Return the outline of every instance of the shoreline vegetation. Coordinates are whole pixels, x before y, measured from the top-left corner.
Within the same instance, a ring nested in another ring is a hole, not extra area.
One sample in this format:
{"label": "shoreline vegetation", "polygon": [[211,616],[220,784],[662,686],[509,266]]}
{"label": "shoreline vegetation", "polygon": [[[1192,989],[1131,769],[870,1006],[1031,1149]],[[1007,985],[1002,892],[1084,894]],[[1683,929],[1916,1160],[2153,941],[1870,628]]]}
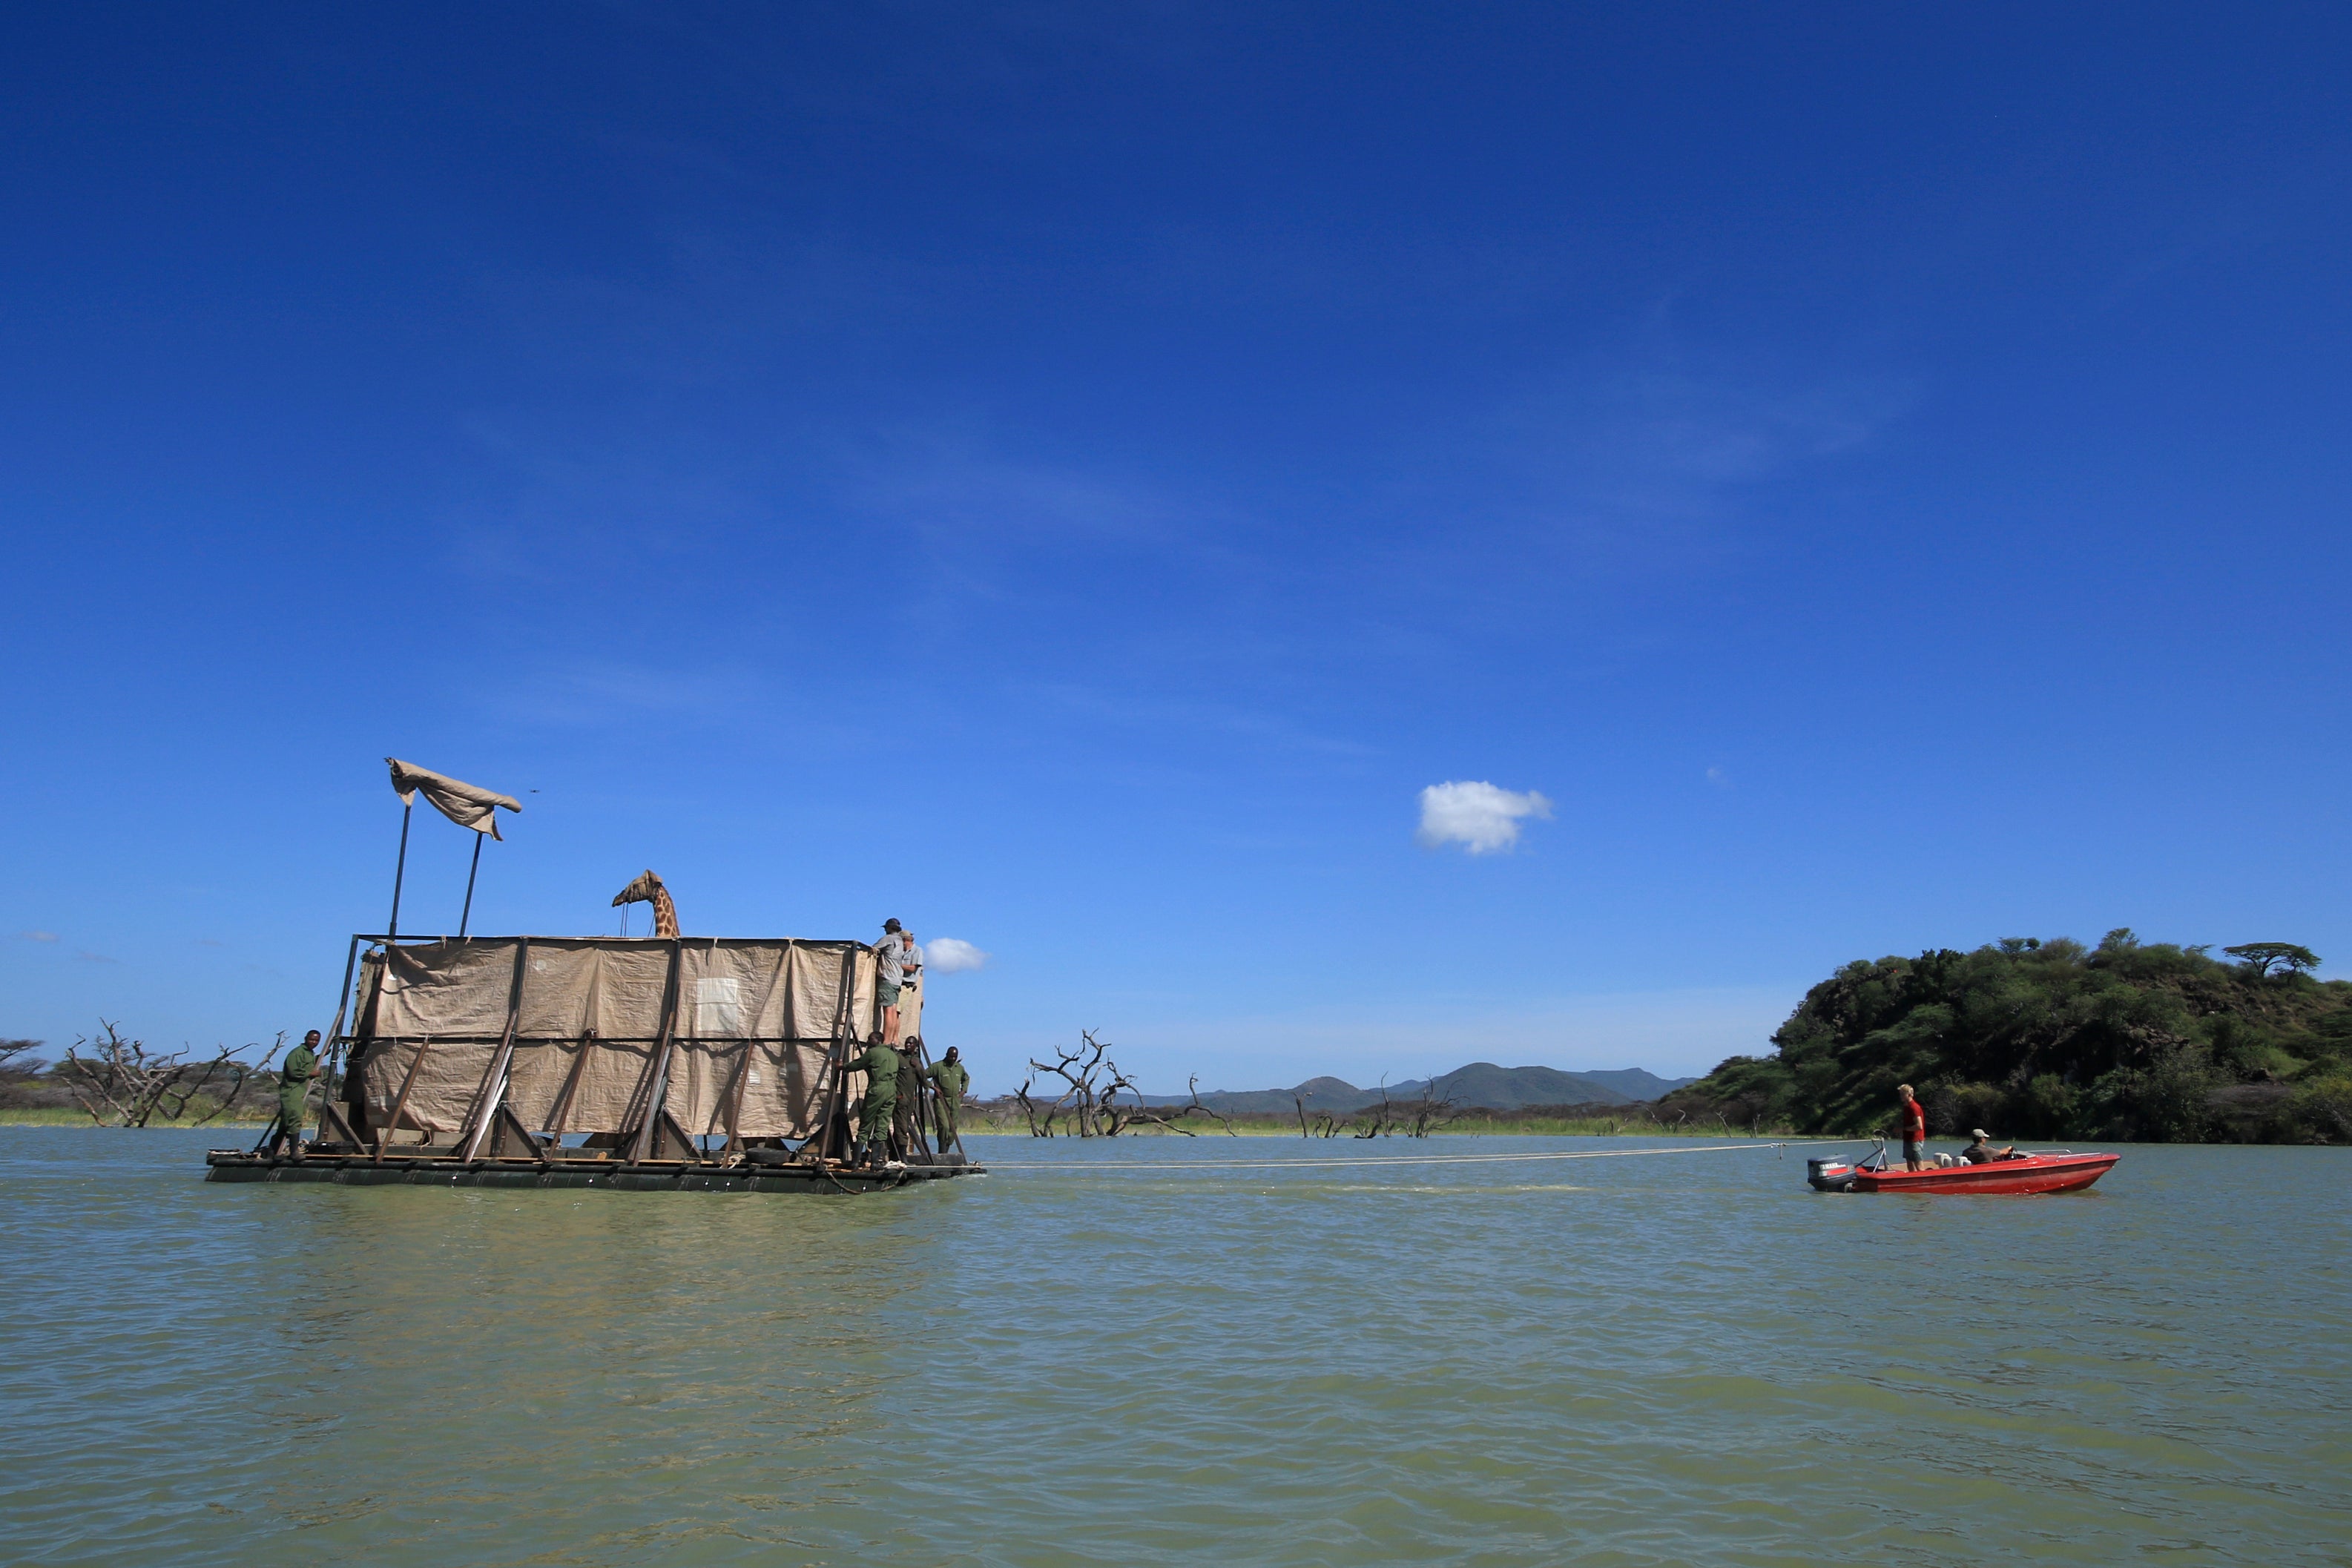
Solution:
{"label": "shoreline vegetation", "polygon": [[1891,1123],[1897,1084],[1914,1085],[1931,1136],[1962,1136],[1981,1126],[2000,1139],[2314,1144],[2352,1143],[2352,982],[2315,978],[2320,957],[2298,944],[2266,941],[2225,948],[2226,963],[2204,946],[2142,942],[2129,928],[2115,929],[2094,948],[2069,939],[2010,938],[1965,952],[1948,949],[1850,963],[1813,988],[1773,1037],[1770,1057],[1733,1056],[1704,1079],[1660,1098],[1658,1117],[1832,1136],[1874,1133]]}
{"label": "shoreline vegetation", "polygon": [[[2146,942],[2121,927],[2093,947],[2067,939],[2009,938],[1966,952],[1948,949],[1850,963],[1812,988],[1771,1039],[1771,1056],[1731,1056],[1706,1076],[1649,1100],[1488,1108],[1455,1098],[1473,1074],[1504,1071],[1483,1063],[1393,1091],[1348,1091],[1377,1102],[1317,1106],[1314,1084],[1265,1095],[1191,1095],[1189,1103],[1142,1097],[1090,1031],[1054,1061],[1031,1060],[1029,1079],[1013,1095],[964,1103],[960,1121],[970,1132],[1032,1136],[1255,1136],[1325,1140],[1477,1135],[1854,1139],[1887,1131],[1899,1083],[1916,1086],[1932,1138],[1963,1137],[1980,1125],[2000,1140],[2352,1144],[2352,982],[2315,978],[2321,959],[2298,944],[2258,942],[2223,949]],[[153,1053],[107,1026],[97,1055],[51,1064],[34,1058],[37,1040],[0,1040],[0,1126],[262,1127],[278,1082],[268,1065],[280,1047],[251,1047],[259,1061]],[[1614,1091],[1545,1069],[1520,1068],[1575,1091]],[[1293,1098],[1292,1110],[1263,1109],[1274,1098]]]}
{"label": "shoreline vegetation", "polygon": [[[1533,1110],[1521,1112],[1475,1112],[1430,1130],[1430,1136],[1528,1136],[1735,1138],[1813,1137],[1768,1129],[1761,1133],[1714,1124],[1670,1123],[1623,1115],[1558,1115]],[[258,1131],[271,1123],[271,1116],[215,1118],[207,1121],[152,1119],[143,1129],[102,1126],[82,1111],[0,1107],[0,1128],[74,1127],[108,1131],[182,1130],[196,1129]],[[1016,1108],[1010,1117],[992,1114],[988,1102],[966,1104],[961,1124],[964,1133],[1030,1137]],[[1300,1139],[1297,1121],[1248,1113],[1229,1118],[1235,1137]],[[1179,1118],[1175,1128],[1131,1127],[1121,1134],[1128,1137],[1224,1136],[1228,1129],[1211,1120]],[[1345,1126],[1332,1134],[1313,1133],[1309,1141],[1357,1139]]]}
{"label": "shoreline vegetation", "polygon": [[[1168,1111],[1165,1125],[1129,1121],[1118,1136],[1281,1137],[1316,1142],[1391,1137],[1475,1135],[1747,1137],[1772,1135],[1716,1121],[1659,1120],[1647,1103],[1524,1108],[1504,1110],[1454,1108],[1417,1135],[1408,1122],[1391,1121],[1383,1128],[1372,1120],[1311,1118],[1303,1132],[1298,1116],[1260,1112]],[[1017,1101],[1008,1099],[966,1104],[959,1121],[964,1131],[1032,1137],[1032,1128]],[[1413,1102],[1402,1102],[1397,1110],[1410,1112]],[[1076,1131],[1064,1131],[1058,1136],[1077,1137]]]}
{"label": "shoreline vegetation", "polygon": [[0,1127],[78,1127],[102,1131],[185,1130],[200,1129],[257,1131],[271,1124],[275,1114],[255,1118],[243,1114],[234,1118],[216,1117],[200,1121],[192,1117],[176,1121],[154,1118],[142,1127],[99,1123],[81,1110],[64,1111],[37,1108],[0,1108]]}

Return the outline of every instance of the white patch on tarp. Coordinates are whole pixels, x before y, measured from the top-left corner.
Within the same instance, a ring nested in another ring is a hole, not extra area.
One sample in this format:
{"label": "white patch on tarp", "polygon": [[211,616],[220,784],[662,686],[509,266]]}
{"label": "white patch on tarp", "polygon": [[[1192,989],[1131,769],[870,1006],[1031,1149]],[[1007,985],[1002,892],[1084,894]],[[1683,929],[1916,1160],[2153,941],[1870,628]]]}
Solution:
{"label": "white patch on tarp", "polygon": [[736,1037],[742,1033],[742,1005],[739,980],[730,976],[706,976],[696,980],[696,1016],[695,1037],[705,1038]]}

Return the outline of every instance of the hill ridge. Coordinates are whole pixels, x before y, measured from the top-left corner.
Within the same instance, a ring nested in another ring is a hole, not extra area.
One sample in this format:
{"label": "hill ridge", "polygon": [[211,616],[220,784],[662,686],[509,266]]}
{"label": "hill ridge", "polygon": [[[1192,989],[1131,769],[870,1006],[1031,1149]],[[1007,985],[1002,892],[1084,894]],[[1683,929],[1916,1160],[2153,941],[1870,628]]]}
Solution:
{"label": "hill ridge", "polygon": [[[1598,1069],[1576,1073],[1542,1066],[1504,1067],[1484,1060],[1472,1062],[1430,1079],[1413,1079],[1384,1086],[1391,1102],[1417,1100],[1430,1084],[1458,1108],[1506,1110],[1540,1105],[1631,1104],[1656,1099],[1698,1080],[1695,1078],[1664,1079],[1641,1068]],[[1334,1075],[1318,1075],[1289,1088],[1252,1090],[1212,1090],[1200,1094],[1202,1105],[1227,1113],[1291,1113],[1303,1102],[1309,1113],[1348,1113],[1380,1103],[1382,1087],[1360,1088]],[[1152,1105],[1185,1104],[1186,1096],[1156,1095],[1144,1097]]]}

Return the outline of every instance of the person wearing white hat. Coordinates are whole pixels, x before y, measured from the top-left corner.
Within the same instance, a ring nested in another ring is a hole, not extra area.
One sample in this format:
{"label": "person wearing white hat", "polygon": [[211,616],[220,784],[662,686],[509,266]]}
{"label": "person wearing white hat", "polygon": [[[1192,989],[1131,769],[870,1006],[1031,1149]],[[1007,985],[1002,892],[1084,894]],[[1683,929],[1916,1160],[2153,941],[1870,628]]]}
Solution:
{"label": "person wearing white hat", "polygon": [[1972,1130],[1973,1142],[1962,1151],[1962,1159],[1971,1163],[1985,1164],[2002,1160],[2019,1158],[2012,1145],[1996,1149],[1989,1145],[1989,1134],[1981,1128]]}

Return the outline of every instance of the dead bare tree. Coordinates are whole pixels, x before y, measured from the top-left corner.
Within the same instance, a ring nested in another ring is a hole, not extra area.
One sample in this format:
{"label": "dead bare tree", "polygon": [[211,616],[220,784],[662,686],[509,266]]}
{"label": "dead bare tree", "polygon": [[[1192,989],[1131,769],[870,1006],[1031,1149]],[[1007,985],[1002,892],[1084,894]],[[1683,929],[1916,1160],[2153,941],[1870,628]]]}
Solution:
{"label": "dead bare tree", "polygon": [[1098,1131],[1105,1137],[1116,1137],[1130,1125],[1140,1122],[1165,1124],[1144,1102],[1139,1092],[1116,1064],[1106,1059],[1104,1066],[1108,1077],[1097,1100]]}
{"label": "dead bare tree", "polygon": [[[211,1058],[189,1061],[187,1047],[171,1053],[150,1051],[141,1040],[121,1037],[117,1025],[100,1019],[101,1037],[79,1037],[54,1070],[78,1102],[100,1126],[145,1127],[159,1112],[166,1121],[181,1121],[190,1106],[210,1091],[213,1108],[188,1121],[201,1126],[232,1110],[283,1048],[284,1031],[256,1063],[241,1059],[239,1052],[259,1047],[219,1047]],[[86,1047],[94,1053],[86,1058],[79,1053]]]}
{"label": "dead bare tree", "polygon": [[[1328,1139],[1334,1138],[1343,1126],[1335,1113],[1328,1111],[1316,1111],[1310,1119],[1302,1097],[1293,1092],[1303,1139],[1319,1138]],[[1353,1132],[1353,1123],[1349,1123],[1352,1135],[1370,1136],[1373,1134]]]}
{"label": "dead bare tree", "polygon": [[[1050,1063],[1032,1058],[1029,1063],[1034,1074],[1049,1074],[1060,1079],[1066,1085],[1044,1113],[1043,1124],[1048,1131],[1039,1135],[1049,1135],[1052,1123],[1066,1108],[1081,1138],[1097,1136],[1097,1111],[1104,1058],[1108,1046],[1096,1040],[1091,1030],[1081,1030],[1081,1044],[1074,1048],[1056,1048],[1056,1059]],[[1039,1124],[1033,1119],[1033,1131]]]}
{"label": "dead bare tree", "polygon": [[1360,1115],[1351,1136],[1360,1139],[1370,1139],[1391,1134],[1396,1124],[1395,1111],[1383,1081],[1380,1088],[1381,1100],[1377,1108],[1370,1108],[1369,1120]]}
{"label": "dead bare tree", "polygon": [[1454,1119],[1461,1112],[1449,1093],[1439,1095],[1435,1079],[1425,1080],[1420,1099],[1412,1108],[1407,1135],[1413,1138],[1425,1138]]}
{"label": "dead bare tree", "polygon": [[[1108,1054],[1112,1044],[1097,1040],[1092,1030],[1081,1030],[1081,1043],[1076,1048],[1057,1048],[1055,1062],[1031,1059],[1032,1075],[1015,1094],[1034,1136],[1053,1136],[1055,1122],[1066,1113],[1081,1138],[1118,1136],[1138,1126],[1148,1125],[1193,1137],[1198,1133],[1178,1123],[1194,1113],[1215,1120],[1229,1135],[1238,1136],[1229,1119],[1201,1102],[1196,1076],[1191,1079],[1189,1104],[1172,1109],[1150,1105]],[[1037,1075],[1052,1075],[1066,1087],[1041,1110],[1029,1093]]]}
{"label": "dead bare tree", "polygon": [[1021,1107],[1033,1137],[1049,1137],[1053,1135],[1049,1120],[1041,1124],[1039,1110],[1030,1095],[1034,1079],[1025,1078],[1021,1087],[1013,1097]]}
{"label": "dead bare tree", "polygon": [[[1188,1080],[1189,1102],[1174,1110],[1173,1114],[1178,1119],[1196,1114],[1214,1120],[1228,1136],[1239,1135],[1229,1117],[1201,1101],[1197,1075],[1192,1075]],[[1190,1131],[1164,1120],[1160,1124],[1172,1130],[1192,1135]]]}

